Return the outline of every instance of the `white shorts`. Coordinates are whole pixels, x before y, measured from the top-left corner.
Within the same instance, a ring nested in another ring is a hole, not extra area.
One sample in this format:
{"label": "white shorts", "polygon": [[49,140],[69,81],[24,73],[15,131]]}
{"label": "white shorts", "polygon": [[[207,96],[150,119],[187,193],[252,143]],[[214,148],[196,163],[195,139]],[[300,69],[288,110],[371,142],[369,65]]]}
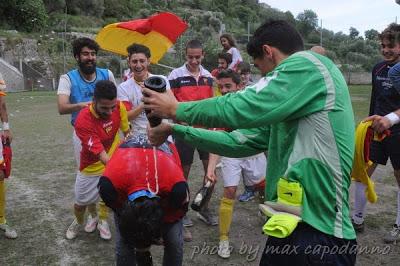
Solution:
{"label": "white shorts", "polygon": [[224,183],[224,187],[238,186],[242,175],[246,186],[251,186],[256,184],[260,182],[264,179],[266,175],[266,170],[267,162],[264,152],[254,156],[242,158],[233,158],[221,157],[222,166],[221,169],[221,173]]}
{"label": "white shorts", "polygon": [[82,148],[80,139],[79,138],[76,134],[75,130],[73,130],[73,136],[72,136],[74,152],[74,156],[77,164],[77,168],[79,169],[80,163],[80,153]]}
{"label": "white shorts", "polygon": [[100,176],[86,176],[81,173],[82,172],[77,172],[75,186],[75,202],[77,205],[84,206],[95,203],[99,200],[99,191],[97,186],[99,181]]}

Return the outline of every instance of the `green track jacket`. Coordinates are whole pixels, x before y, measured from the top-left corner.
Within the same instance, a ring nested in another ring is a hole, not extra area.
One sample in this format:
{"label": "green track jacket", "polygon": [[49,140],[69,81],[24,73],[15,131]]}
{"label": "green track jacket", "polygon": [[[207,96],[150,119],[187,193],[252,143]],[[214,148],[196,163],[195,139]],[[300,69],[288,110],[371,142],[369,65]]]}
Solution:
{"label": "green track jacket", "polygon": [[303,203],[302,220],[316,229],[339,238],[355,239],[355,233],[350,220],[349,207],[349,187],[351,182],[350,175],[353,160],[354,146],[354,118],[348,88],[341,73],[331,60],[315,53],[303,51],[294,54],[285,59],[271,72],[257,83],[240,92],[196,102],[180,103],[177,110],[176,119],[191,124],[199,124],[210,127],[222,127],[236,129],[231,132],[218,132],[178,125],[173,125],[173,135],[184,140],[188,143],[210,152],[230,157],[244,157],[268,150],[268,163],[266,181],[266,198],[273,201],[277,200],[277,182],[282,176],[290,181],[300,182],[303,188]]}

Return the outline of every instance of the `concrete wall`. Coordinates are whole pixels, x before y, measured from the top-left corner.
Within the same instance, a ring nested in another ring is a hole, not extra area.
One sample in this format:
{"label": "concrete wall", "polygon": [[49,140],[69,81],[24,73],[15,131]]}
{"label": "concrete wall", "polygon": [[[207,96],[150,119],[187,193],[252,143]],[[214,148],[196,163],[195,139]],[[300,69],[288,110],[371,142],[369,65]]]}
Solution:
{"label": "concrete wall", "polygon": [[353,85],[370,85],[372,82],[372,77],[370,72],[345,72],[343,74],[348,84]]}
{"label": "concrete wall", "polygon": [[22,91],[24,90],[24,79],[22,74],[19,70],[2,59],[0,57],[0,71],[6,83],[7,89],[5,89],[9,92],[13,92]]}

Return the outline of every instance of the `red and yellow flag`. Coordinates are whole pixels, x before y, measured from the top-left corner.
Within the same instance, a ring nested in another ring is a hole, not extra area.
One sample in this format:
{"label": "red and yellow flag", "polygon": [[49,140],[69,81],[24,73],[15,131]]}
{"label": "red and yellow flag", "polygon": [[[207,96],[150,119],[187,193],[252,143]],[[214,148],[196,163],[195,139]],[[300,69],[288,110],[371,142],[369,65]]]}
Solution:
{"label": "red and yellow flag", "polygon": [[127,57],[127,52],[126,48],[133,43],[141,44],[147,46],[151,52],[151,63],[157,63],[167,51],[176,41],[179,36],[186,30],[188,26],[184,21],[174,14],[166,12],[162,12],[145,19],[138,19],[129,21],[110,24],[104,27],[96,36],[96,40],[102,49],[122,55]]}

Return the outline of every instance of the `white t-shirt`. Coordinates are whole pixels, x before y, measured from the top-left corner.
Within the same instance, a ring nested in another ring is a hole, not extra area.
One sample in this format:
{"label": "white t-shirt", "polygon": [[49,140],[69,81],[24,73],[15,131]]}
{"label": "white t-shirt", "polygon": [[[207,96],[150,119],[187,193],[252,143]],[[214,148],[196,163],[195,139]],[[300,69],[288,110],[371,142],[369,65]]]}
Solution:
{"label": "white t-shirt", "polygon": [[239,51],[236,47],[232,47],[226,52],[232,54],[232,62],[229,66],[228,68],[233,69],[238,63],[243,61],[243,60]]}
{"label": "white t-shirt", "polygon": [[[117,89],[117,96],[118,100],[123,101],[127,101],[132,104],[132,108],[136,108],[138,106],[142,103],[142,98],[143,96],[141,88],[139,84],[137,84],[134,78],[130,78],[119,85]],[[146,134],[146,132],[148,121],[144,109],[135,119],[131,120],[132,130],[135,133],[142,133]],[[170,89],[170,85],[167,78],[161,75],[153,75],[149,73],[149,77],[154,76],[163,78],[166,82],[166,89],[168,90]]]}
{"label": "white t-shirt", "polygon": [[[72,84],[68,75],[66,74],[64,74],[60,76],[58,88],[57,93],[58,95],[62,94],[63,95],[68,95],[68,97],[71,93],[71,88]],[[117,85],[113,74],[109,69],[108,72],[109,80],[115,84],[116,85]],[[82,77],[86,82],[93,82],[96,78],[96,77],[92,80],[87,80]]]}

